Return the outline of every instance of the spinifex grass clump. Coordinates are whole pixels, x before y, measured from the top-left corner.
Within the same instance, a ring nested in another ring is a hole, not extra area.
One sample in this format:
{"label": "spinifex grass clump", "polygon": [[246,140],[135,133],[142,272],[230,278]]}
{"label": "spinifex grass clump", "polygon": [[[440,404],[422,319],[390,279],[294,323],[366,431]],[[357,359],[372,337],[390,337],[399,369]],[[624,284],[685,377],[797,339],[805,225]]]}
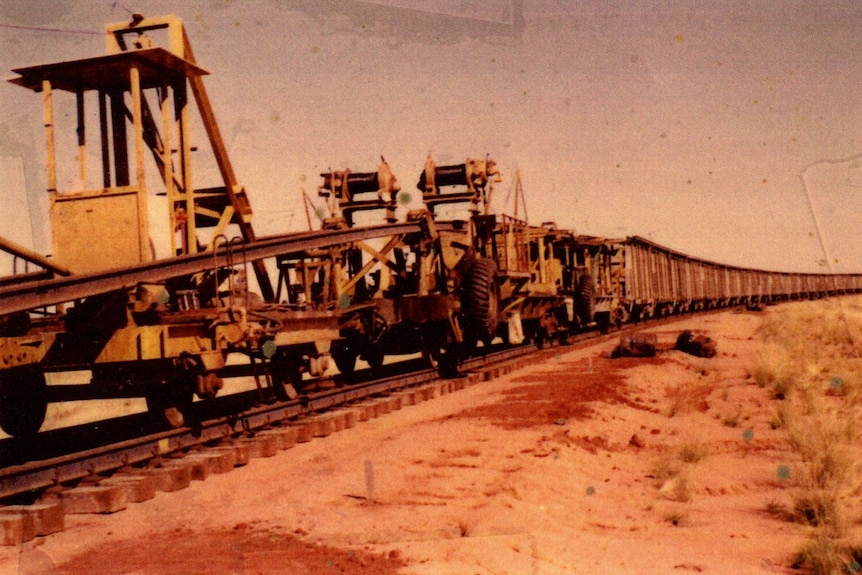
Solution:
{"label": "spinifex grass clump", "polygon": [[821,389],[836,395],[852,396],[852,403],[860,403],[862,392],[862,298],[842,298],[828,301],[802,302],[782,308],[767,315],[759,330],[766,344],[752,373],[759,385],[772,387],[777,398],[782,399],[795,391]]}
{"label": "spinifex grass clump", "polygon": [[761,329],[765,344],[752,373],[757,383],[772,390],[774,398],[780,401],[775,420],[775,427],[785,430],[790,447],[799,455],[799,463],[793,467],[790,479],[792,490],[792,508],[787,515],[809,529],[808,541],[798,555],[798,562],[818,574],[846,573],[857,567],[852,541],[857,534],[852,529],[860,523],[862,504],[862,463],[857,446],[860,440],[859,418],[862,413],[862,300],[843,298],[839,300],[800,303],[774,310],[766,317]]}

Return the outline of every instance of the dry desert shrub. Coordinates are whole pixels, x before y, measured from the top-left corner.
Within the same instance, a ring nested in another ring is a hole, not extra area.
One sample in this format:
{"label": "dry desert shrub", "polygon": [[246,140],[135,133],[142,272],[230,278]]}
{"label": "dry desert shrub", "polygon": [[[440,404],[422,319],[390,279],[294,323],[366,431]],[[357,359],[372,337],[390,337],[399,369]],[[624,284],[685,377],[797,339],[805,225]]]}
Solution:
{"label": "dry desert shrub", "polygon": [[807,542],[795,557],[794,564],[796,568],[802,567],[813,573],[834,575],[852,573],[859,573],[862,568],[862,555],[859,547],[851,547],[841,540],[835,538],[824,532],[816,532]]}
{"label": "dry desert shrub", "polygon": [[862,352],[862,315],[862,299],[844,299],[822,302],[806,302],[784,307],[767,315],[760,329],[765,345],[751,373],[758,385],[772,389],[773,397],[782,400],[772,426],[784,430],[789,444],[800,460],[792,474],[792,507],[787,514],[790,519],[810,527],[808,540],[797,556],[797,563],[817,574],[846,573],[854,564],[853,548],[848,542],[855,519],[849,513],[862,505],[862,479],[854,447],[859,441],[859,417],[862,410]]}
{"label": "dry desert shrub", "polygon": [[709,448],[707,445],[700,443],[688,443],[681,446],[678,450],[677,455],[679,459],[685,463],[696,463],[702,460],[708,456],[710,452]]}
{"label": "dry desert shrub", "polygon": [[833,537],[842,537],[846,535],[851,518],[849,512],[860,505],[860,481],[859,466],[854,456],[853,447],[857,432],[857,410],[837,409],[815,403],[813,412],[796,416],[791,414],[785,416],[788,422],[785,429],[791,446],[801,457],[801,463],[793,474],[796,490],[793,496],[794,515],[797,521],[829,531]]}
{"label": "dry desert shrub", "polygon": [[853,478],[854,465],[852,453],[852,445],[856,438],[857,427],[856,414],[847,410],[829,409],[820,406],[819,410],[809,415],[802,414],[797,417],[786,415],[788,422],[786,430],[790,444],[807,464],[808,473],[803,476],[809,478],[809,487],[821,489],[841,485],[847,485]]}
{"label": "dry desert shrub", "polygon": [[687,465],[694,465],[709,455],[709,447],[700,443],[688,443],[679,447],[673,455],[668,454],[658,459],[654,464],[652,471],[653,485],[658,491],[662,498],[681,503],[689,502],[692,497],[692,489],[688,480]]}
{"label": "dry desert shrub", "polygon": [[668,417],[674,417],[678,415],[683,415],[696,412],[704,412],[708,411],[710,406],[708,399],[709,395],[713,392],[717,384],[714,378],[706,377],[708,378],[700,378],[691,382],[687,382],[677,386],[669,388],[665,392],[670,404],[668,408]]}
{"label": "dry desert shrub", "polygon": [[771,388],[773,397],[777,399],[784,399],[790,396],[801,375],[797,371],[795,362],[787,349],[778,344],[767,341],[759,353],[757,361],[751,370],[751,374],[758,386],[765,388]]}
{"label": "dry desert shrub", "polygon": [[759,358],[751,373],[758,385],[773,388],[775,396],[780,399],[803,387],[828,391],[833,395],[848,396],[854,404],[862,400],[862,331],[862,298],[842,298],[834,300],[798,303],[767,315],[759,330],[765,342]]}
{"label": "dry desert shrub", "polygon": [[795,516],[792,510],[784,503],[774,499],[769,501],[764,509],[767,514],[781,521],[795,521]]}
{"label": "dry desert shrub", "polygon": [[684,510],[677,507],[672,507],[665,510],[662,516],[663,520],[675,526],[678,526],[684,523],[688,515],[687,511]]}
{"label": "dry desert shrub", "polygon": [[742,416],[741,412],[737,411],[730,415],[722,416],[721,420],[723,426],[734,428],[738,427],[740,419]]}
{"label": "dry desert shrub", "polygon": [[776,313],[768,314],[760,329],[764,339],[789,347],[812,340],[828,345],[839,346],[844,353],[862,338],[862,298],[841,298],[831,300],[822,300],[814,302],[799,302]]}

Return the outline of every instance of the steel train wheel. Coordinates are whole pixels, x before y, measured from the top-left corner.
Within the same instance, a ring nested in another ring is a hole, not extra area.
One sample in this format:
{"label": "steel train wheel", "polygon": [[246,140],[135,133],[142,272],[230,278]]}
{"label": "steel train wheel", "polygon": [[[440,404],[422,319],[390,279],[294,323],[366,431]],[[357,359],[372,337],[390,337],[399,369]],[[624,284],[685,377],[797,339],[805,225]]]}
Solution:
{"label": "steel train wheel", "polygon": [[567,320],[567,312],[564,306],[557,309],[555,313],[557,320],[557,324],[562,328],[557,330],[556,338],[559,345],[564,346],[570,345],[571,341],[570,338],[572,331],[576,329],[576,327],[579,323],[577,319],[570,324]]}
{"label": "steel train wheel", "polygon": [[41,369],[37,366],[29,366],[6,371],[0,380],[0,428],[10,436],[23,437],[36,435],[44,422],[47,409],[47,384]]}
{"label": "steel train wheel", "polygon": [[547,335],[543,328],[537,327],[533,334],[531,339],[537,349],[541,350],[546,348]]}
{"label": "steel train wheel", "polygon": [[499,322],[499,288],[495,280],[496,272],[496,266],[493,260],[484,258],[475,261],[465,281],[464,298],[462,302],[465,322],[465,341],[478,340],[488,343],[496,336],[497,329]]}
{"label": "steel train wheel", "polygon": [[194,390],[192,385],[188,382],[173,380],[148,393],[145,398],[149,413],[161,424],[176,428],[182,427],[187,424],[189,410],[193,402]]}
{"label": "steel train wheel", "polygon": [[443,378],[456,378],[462,376],[460,369],[461,359],[470,352],[457,344],[448,345],[443,353],[438,356],[437,365],[438,375]]}
{"label": "steel train wheel", "polygon": [[439,370],[441,354],[440,350],[423,349],[421,353],[423,363],[427,369]]}
{"label": "steel train wheel", "polygon": [[349,339],[332,341],[330,353],[337,368],[344,375],[351,375],[355,370],[355,365],[358,355],[358,351],[355,342]]}
{"label": "steel train wheel", "polygon": [[383,363],[385,355],[374,346],[374,344],[368,343],[366,350],[363,354],[363,359],[373,368],[379,368]]}
{"label": "steel train wheel", "polygon": [[279,401],[286,401],[298,398],[298,393],[297,389],[301,387],[302,375],[300,367],[296,361],[292,361],[284,354],[280,352],[272,359],[270,366],[270,374],[273,394]]}
{"label": "steel train wheel", "polygon": [[422,327],[420,341],[420,349],[423,363],[425,367],[439,372],[441,367],[442,356],[446,353],[445,349],[450,346],[454,338],[453,337],[449,326],[438,323],[430,323]]}

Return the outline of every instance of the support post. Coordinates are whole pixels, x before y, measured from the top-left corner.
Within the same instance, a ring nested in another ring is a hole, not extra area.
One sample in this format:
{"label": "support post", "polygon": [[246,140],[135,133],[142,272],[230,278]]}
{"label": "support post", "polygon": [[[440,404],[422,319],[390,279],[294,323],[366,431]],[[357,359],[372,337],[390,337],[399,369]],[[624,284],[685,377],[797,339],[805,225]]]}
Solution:
{"label": "support post", "polygon": [[128,186],[130,182],[129,172],[126,127],[124,93],[120,90],[110,93],[111,103],[111,122],[114,158],[115,186],[119,187]]}
{"label": "support post", "polygon": [[[178,135],[178,147],[180,151],[180,167],[182,174],[182,191],[186,221],[182,225],[182,249],[183,253],[193,254],[198,252],[197,246],[196,231],[194,191],[192,179],[191,146],[188,126],[189,121],[188,96],[186,82],[179,82],[174,87],[174,104]],[[176,211],[176,203],[171,207]]]}
{"label": "support post", "polygon": [[164,173],[163,178],[166,192],[170,231],[170,256],[176,255],[176,219],[174,209],[174,203],[177,198],[177,192],[173,169],[171,128],[170,107],[168,96],[169,92],[167,84],[163,84],[159,90],[160,113],[162,118],[162,132],[163,146],[161,155]]}
{"label": "support post", "polygon": [[110,145],[107,112],[107,95],[105,91],[99,90],[99,105],[100,137],[102,169],[102,184],[104,188],[109,188],[111,184]]}
{"label": "support post", "polygon": [[146,189],[144,157],[144,147],[142,109],[142,99],[140,79],[140,73],[137,66],[131,66],[130,71],[130,86],[132,106],[133,134],[135,155],[136,189],[138,216],[138,230],[140,262],[151,261],[149,230],[148,232],[148,216],[146,200]]}
{"label": "support post", "polygon": [[44,113],[44,124],[46,131],[46,152],[47,174],[47,188],[48,192],[57,192],[57,186],[55,147],[52,88],[49,80],[43,80],[42,84]]}
{"label": "support post", "polygon": [[86,152],[85,121],[84,92],[79,89],[76,93],[77,129],[77,136],[79,163],[79,176],[81,183],[81,189],[87,189]]}

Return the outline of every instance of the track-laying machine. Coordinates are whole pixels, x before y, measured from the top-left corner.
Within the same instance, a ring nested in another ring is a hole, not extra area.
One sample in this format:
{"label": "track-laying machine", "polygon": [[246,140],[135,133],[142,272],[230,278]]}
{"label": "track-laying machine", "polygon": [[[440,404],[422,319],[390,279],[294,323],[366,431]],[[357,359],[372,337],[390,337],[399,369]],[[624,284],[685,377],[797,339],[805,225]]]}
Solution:
{"label": "track-laying machine", "polygon": [[[535,227],[513,217],[490,214],[493,184],[501,180],[494,160],[469,158],[462,164],[438,166],[430,156],[418,182],[424,208],[408,212],[407,221],[421,223],[421,231],[392,237],[381,247],[358,246],[344,255],[349,278],[355,288],[340,313],[341,341],[333,344],[333,356],[341,372],[350,372],[359,356],[373,366],[381,364],[384,356],[421,352],[427,363],[448,374],[456,371],[459,359],[472,352],[481,341],[486,347],[499,335],[507,343],[520,344],[526,337],[538,342],[556,337],[565,339],[573,325],[574,303],[563,291],[564,275],[572,275],[575,259],[560,260],[562,234],[552,226]],[[353,218],[338,215],[387,206],[395,199],[362,202],[344,191],[351,179],[347,170],[325,175],[319,194],[341,199],[331,205],[332,215],[328,221],[350,223]],[[381,191],[366,187],[364,191],[381,193],[399,189],[384,162],[377,173],[356,178],[362,182],[384,181],[389,187]],[[440,205],[460,207],[462,219],[442,220],[434,214]]]}
{"label": "track-laying machine", "polygon": [[[547,248],[527,250],[516,268],[496,265],[497,250],[525,237],[525,225],[514,234],[488,214],[491,186],[499,174],[489,158],[441,168],[430,160],[419,181],[425,208],[410,211],[400,225],[395,214],[400,186],[384,159],[375,173],[326,172],[319,190],[331,210],[320,231],[259,238],[254,232],[249,197],[237,181],[203,83],[206,72],[198,65],[181,21],[174,17],[136,18],[130,22],[107,26],[108,55],[18,69],[14,83],[43,95],[47,177],[53,247],[50,260],[4,241],[3,249],[43,271],[6,277],[0,285],[0,426],[9,435],[25,436],[40,430],[49,402],[96,398],[145,397],[150,410],[173,426],[187,424],[194,398],[216,397],[228,375],[251,375],[268,395],[284,400],[302,392],[303,374],[323,375],[331,357],[343,375],[352,372],[361,357],[374,369],[389,355],[421,352],[430,364],[450,373],[479,340],[488,343],[497,335],[501,310],[510,325],[519,315],[532,322],[542,305],[524,305],[525,295],[551,279],[532,261]],[[193,112],[199,115],[221,182],[199,187],[193,179]],[[435,206],[458,203],[470,204],[464,220],[436,221]],[[58,99],[71,96],[75,112],[71,127],[55,120]],[[355,214],[372,210],[384,212],[379,226],[354,226]],[[61,372],[86,372],[86,380],[77,385],[48,385]],[[157,259],[152,239],[159,229],[166,230],[170,256]],[[153,225],[150,204],[160,195],[165,226]],[[540,244],[542,231],[528,228]]]}
{"label": "track-laying machine", "polygon": [[[0,428],[10,435],[29,435],[41,428],[49,401],[144,396],[151,410],[174,426],[186,423],[194,397],[211,398],[219,392],[227,372],[254,375],[260,387],[283,399],[295,394],[304,374],[318,375],[327,370],[329,345],[339,339],[339,299],[347,290],[338,278],[353,241],[365,241],[385,234],[377,229],[350,230],[349,234],[326,231],[258,239],[252,227],[252,210],[245,190],[237,181],[202,81],[206,73],[196,61],[181,21],[174,17],[146,18],[136,16],[131,22],[107,27],[108,55],[18,69],[14,83],[43,95],[47,176],[54,253],[49,260],[6,241],[0,248],[41,271],[5,277],[0,287]],[[198,187],[193,179],[192,113],[198,111],[221,181],[218,186]],[[148,202],[163,195],[171,257],[155,259]],[[57,373],[84,371],[90,376],[82,385],[47,385]],[[73,97],[74,124],[66,127],[55,112],[59,97]],[[270,280],[267,261],[274,262],[279,272],[276,286]],[[70,161],[64,161],[60,144],[71,145]],[[419,224],[399,227],[402,232],[421,233]],[[58,173],[72,165],[72,175]],[[87,125],[95,117],[96,129]]]}
{"label": "track-laying machine", "polygon": [[[402,203],[401,187],[385,159],[374,172],[331,171],[323,174],[318,191],[330,208],[320,230],[265,237],[255,235],[248,192],[237,181],[202,81],[206,73],[197,63],[181,21],[174,17],[144,18],[136,15],[131,22],[107,26],[107,55],[18,69],[12,82],[43,96],[47,179],[53,247],[50,259],[4,239],[0,248],[17,262],[12,275],[0,278],[0,428],[9,435],[29,436],[41,429],[49,403],[98,398],[144,397],[151,412],[172,426],[194,423],[193,400],[216,397],[228,376],[253,376],[262,400],[295,398],[312,377],[326,373],[331,359],[342,374],[353,373],[360,359],[377,369],[388,356],[419,353],[443,374],[457,374],[460,359],[499,340],[508,343],[563,341],[574,331],[693,310],[862,291],[862,275],[790,274],[737,268],[696,259],[638,238],[615,240],[578,236],[551,223],[536,226],[517,216],[522,184],[516,171],[514,215],[497,215],[490,210],[494,187],[501,177],[494,160],[469,158],[461,164],[439,166],[429,157],[417,183],[423,203],[399,222],[395,212]],[[192,127],[195,111],[206,134],[217,184],[198,186]],[[85,373],[81,382],[57,384],[64,372]],[[167,246],[168,256],[158,258],[154,237]],[[377,225],[357,225],[357,220],[377,217]],[[55,113],[64,97],[70,113]],[[153,207],[163,206],[161,218],[152,217]]]}

